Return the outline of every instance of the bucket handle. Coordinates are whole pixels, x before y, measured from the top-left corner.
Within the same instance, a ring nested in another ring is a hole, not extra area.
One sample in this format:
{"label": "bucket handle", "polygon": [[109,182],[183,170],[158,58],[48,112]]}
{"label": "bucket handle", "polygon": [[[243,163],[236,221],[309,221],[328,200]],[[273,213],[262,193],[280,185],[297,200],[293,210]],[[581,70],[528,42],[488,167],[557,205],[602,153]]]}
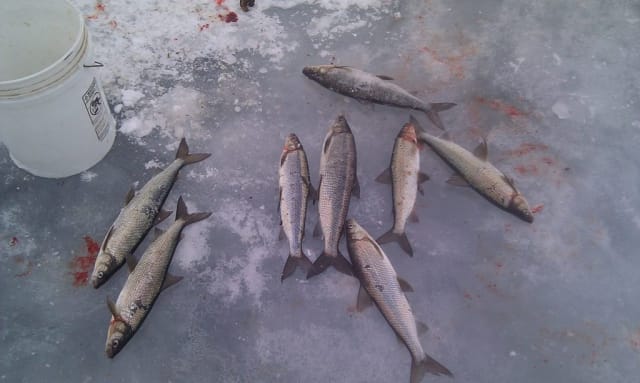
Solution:
{"label": "bucket handle", "polygon": [[93,64],[86,65],[88,64],[83,64],[83,67],[88,68],[101,67],[105,67],[103,66],[105,65],[100,62],[96,61],[95,60]]}

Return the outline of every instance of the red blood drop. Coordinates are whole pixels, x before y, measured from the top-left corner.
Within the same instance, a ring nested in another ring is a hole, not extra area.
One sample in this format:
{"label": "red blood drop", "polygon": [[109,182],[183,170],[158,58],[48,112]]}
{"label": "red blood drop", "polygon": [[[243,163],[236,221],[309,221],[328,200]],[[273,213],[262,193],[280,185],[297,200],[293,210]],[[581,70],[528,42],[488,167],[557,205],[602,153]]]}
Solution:
{"label": "red blood drop", "polygon": [[220,6],[221,5],[223,4],[225,0],[215,0],[216,5]]}
{"label": "red blood drop", "polygon": [[235,12],[231,12],[227,14],[225,18],[225,22],[228,23],[232,22],[236,22],[238,21],[238,17],[236,13]]}
{"label": "red blood drop", "polygon": [[19,242],[17,237],[13,236],[9,242],[9,245],[12,247],[16,246],[18,243]]}

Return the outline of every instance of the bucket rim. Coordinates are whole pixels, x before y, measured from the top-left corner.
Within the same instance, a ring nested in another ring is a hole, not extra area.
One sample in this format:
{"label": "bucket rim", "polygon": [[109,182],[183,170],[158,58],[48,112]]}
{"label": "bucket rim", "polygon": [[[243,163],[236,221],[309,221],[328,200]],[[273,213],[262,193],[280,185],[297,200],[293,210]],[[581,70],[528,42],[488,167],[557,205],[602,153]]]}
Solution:
{"label": "bucket rim", "polygon": [[[15,79],[0,81],[0,92],[4,92],[15,91],[29,87],[40,82],[49,77],[51,78],[43,87],[58,79],[57,76],[48,76],[51,74],[56,74],[64,70],[68,65],[72,64],[74,60],[69,63],[65,63],[79,50],[82,50],[84,40],[88,38],[86,31],[87,29],[83,16],[79,9],[74,6],[69,0],[61,0],[62,3],[75,14],[78,27],[76,33],[73,43],[69,47],[60,57],[44,68],[34,73]],[[4,97],[0,93],[0,99]]]}

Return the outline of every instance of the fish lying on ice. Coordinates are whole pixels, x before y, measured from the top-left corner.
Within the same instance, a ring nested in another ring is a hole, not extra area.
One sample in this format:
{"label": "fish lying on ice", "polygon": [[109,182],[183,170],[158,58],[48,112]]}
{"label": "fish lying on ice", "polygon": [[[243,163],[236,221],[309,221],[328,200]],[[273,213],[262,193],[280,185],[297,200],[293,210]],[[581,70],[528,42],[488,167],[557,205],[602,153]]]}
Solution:
{"label": "fish lying on ice", "polygon": [[[419,136],[420,140],[426,142],[438,155],[457,172],[446,182],[456,186],[470,186],[496,205],[527,222],[532,223],[534,218],[527,201],[520,191],[515,186],[514,181],[494,166],[488,160],[487,142],[484,138],[472,153],[450,140],[447,132],[439,138],[420,129]],[[412,116],[412,123],[419,127],[418,123]]]}
{"label": "fish lying on ice", "polygon": [[307,273],[311,268],[312,264],[302,251],[302,243],[304,236],[308,200],[315,198],[315,191],[311,184],[307,158],[304,149],[297,136],[291,132],[286,138],[280,160],[279,177],[279,208],[281,220],[282,231],[289,241],[289,254],[281,276],[281,281],[292,275],[298,265]]}
{"label": "fish lying on ice", "polygon": [[[414,291],[406,281],[399,278],[391,263],[381,248],[366,231],[353,219],[349,219],[346,224],[347,228],[347,244],[354,271],[361,284],[358,296],[358,311],[371,304],[371,298],[377,306],[389,324],[411,353],[412,358],[410,379],[410,383],[419,383],[427,372],[437,375],[454,376],[446,367],[427,354],[422,347],[418,337],[418,327],[411,308],[403,291]],[[420,325],[425,329],[426,325]]]}
{"label": "fish lying on ice", "polygon": [[113,358],[126,344],[138,329],[150,311],[156,299],[162,290],[180,281],[182,277],[173,276],[167,273],[172,257],[180,239],[182,230],[188,225],[208,218],[212,213],[197,213],[189,214],[181,196],[178,201],[175,220],[167,230],[159,235],[148,247],[138,262],[131,254],[127,255],[127,261],[130,273],[115,303],[107,299],[109,309],[112,315],[108,330],[105,352],[109,358]]}
{"label": "fish lying on ice", "polygon": [[429,177],[420,171],[420,145],[417,138],[415,126],[410,122],[403,126],[395,140],[390,166],[377,177],[376,181],[383,183],[388,183],[392,185],[393,212],[394,219],[393,227],[376,240],[380,244],[396,241],[407,254],[413,257],[413,251],[405,232],[406,221],[411,218],[414,222],[418,220],[415,210],[415,204],[418,190],[422,192],[420,184],[426,181]]}
{"label": "fish lying on ice", "polygon": [[314,232],[317,237],[320,228],[324,239],[324,248],[322,254],[317,258],[306,277],[310,278],[320,273],[330,266],[347,275],[352,275],[351,265],[339,251],[339,242],[342,236],[346,217],[348,212],[351,195],[360,197],[360,189],[358,180],[356,175],[357,161],[356,149],[354,137],[344,116],[340,114],[332,125],[324,141],[320,167],[320,179],[318,189],[318,200],[319,224]]}
{"label": "fish lying on ice", "polygon": [[131,254],[142,240],[153,225],[166,218],[171,212],[162,212],[161,208],[175,181],[179,171],[183,166],[201,161],[209,157],[209,153],[190,154],[185,138],[180,141],[175,160],[166,168],[152,178],[136,194],[132,188],[127,196],[125,205],[110,228],[103,241],[96,259],[91,279],[92,284],[96,289],[101,285],[124,264],[127,255]]}
{"label": "fish lying on ice", "polygon": [[391,77],[382,75],[376,75],[348,66],[318,65],[304,67],[302,72],[307,77],[327,88],[343,95],[365,101],[404,108],[408,108],[423,111],[432,122],[441,129],[445,129],[437,113],[454,107],[456,103],[427,103],[413,95],[393,82]]}

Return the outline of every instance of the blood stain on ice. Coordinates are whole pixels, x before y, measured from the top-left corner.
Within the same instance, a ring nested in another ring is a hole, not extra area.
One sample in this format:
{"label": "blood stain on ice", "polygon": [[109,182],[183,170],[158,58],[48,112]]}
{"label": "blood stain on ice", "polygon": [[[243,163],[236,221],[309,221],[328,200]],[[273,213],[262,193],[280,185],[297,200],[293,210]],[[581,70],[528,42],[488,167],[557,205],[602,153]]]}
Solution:
{"label": "blood stain on ice", "polygon": [[89,279],[89,274],[94,264],[100,248],[99,244],[89,236],[84,236],[86,251],[85,255],[74,257],[70,264],[70,268],[72,269],[73,281],[73,286],[78,287],[86,285]]}

